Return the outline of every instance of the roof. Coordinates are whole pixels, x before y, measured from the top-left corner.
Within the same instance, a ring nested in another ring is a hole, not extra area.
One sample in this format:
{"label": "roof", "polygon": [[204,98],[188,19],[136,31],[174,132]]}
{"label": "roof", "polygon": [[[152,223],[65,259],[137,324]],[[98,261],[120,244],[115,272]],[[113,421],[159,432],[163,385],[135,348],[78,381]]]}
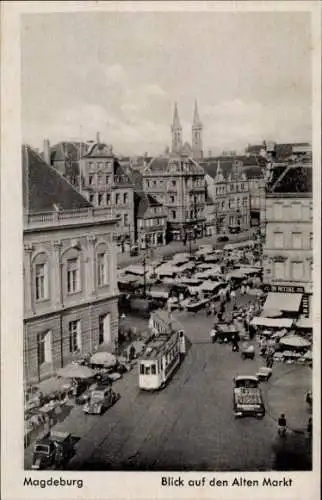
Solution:
{"label": "roof", "polygon": [[293,154],[293,147],[299,147],[303,146],[305,147],[309,146],[309,143],[305,142],[301,143],[292,143],[276,144],[275,147],[274,156],[276,160],[280,160],[285,159]]}
{"label": "roof", "polygon": [[246,149],[246,152],[250,154],[259,154],[261,150],[265,148],[265,146],[264,144],[261,144],[257,145],[248,145]]}
{"label": "roof", "polygon": [[134,189],[140,192],[143,191],[143,175],[138,171],[132,168],[128,167],[127,170],[127,174],[130,180],[133,184],[134,185]]}
{"label": "roof", "polygon": [[112,146],[110,146],[105,143],[96,142],[92,144],[84,157],[108,157],[106,158],[114,157]]}
{"label": "roof", "polygon": [[169,157],[164,157],[160,156],[152,159],[148,166],[149,169],[153,172],[164,172],[166,171],[168,167]]}
{"label": "roof", "polygon": [[218,160],[214,161],[206,162],[201,162],[199,163],[202,167],[204,169],[205,173],[209,175],[210,177],[215,178],[217,174],[218,166],[220,165],[224,178],[225,179],[227,179],[231,173],[233,168],[233,161],[234,160],[225,158],[225,159],[218,162]]}
{"label": "roof", "polygon": [[273,166],[269,177],[266,184],[266,189],[267,193],[277,193],[281,194],[292,193],[312,193],[312,165],[302,163],[290,165],[285,164]]}
{"label": "roof", "polygon": [[33,149],[28,146],[23,146],[22,151],[23,196],[23,203],[24,211],[30,212],[53,211],[57,209],[68,210],[79,208],[87,208],[92,206],[73,186],[52,167],[47,164]]}
{"label": "roof", "polygon": [[[143,191],[139,192],[136,192],[136,197],[138,201],[137,218],[143,218],[147,213],[148,209],[152,207],[160,207],[164,206],[155,199],[152,195],[144,193]],[[163,215],[159,213],[154,215],[159,217]]]}
{"label": "roof", "polygon": [[245,174],[248,180],[253,179],[263,179],[264,177],[264,172],[262,167],[258,166],[250,166],[252,167],[247,167],[243,169],[243,171]]}

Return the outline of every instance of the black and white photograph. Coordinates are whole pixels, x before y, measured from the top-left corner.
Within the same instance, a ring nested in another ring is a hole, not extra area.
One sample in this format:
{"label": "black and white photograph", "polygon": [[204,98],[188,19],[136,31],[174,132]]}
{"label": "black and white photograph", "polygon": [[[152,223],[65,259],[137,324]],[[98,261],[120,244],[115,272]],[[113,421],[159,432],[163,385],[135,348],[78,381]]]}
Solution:
{"label": "black and white photograph", "polygon": [[20,15],[20,98],[21,136],[16,136],[20,158],[21,199],[22,221],[20,228],[22,310],[18,359],[22,376],[23,418],[19,421],[26,495],[49,471],[52,477],[72,477],[74,491],[84,472],[162,472],[159,488],[179,487],[187,472],[213,473],[212,495],[222,486],[220,474],[230,471],[236,498],[248,472],[265,473],[266,487],[292,487],[291,472],[313,472],[313,429],[321,423],[313,420],[313,371],[317,364],[315,335],[320,335],[320,313],[315,298],[314,218],[320,209],[314,191],[312,10],[201,10],[168,9],[159,1],[159,9],[135,10],[91,8],[77,11],[25,12]]}

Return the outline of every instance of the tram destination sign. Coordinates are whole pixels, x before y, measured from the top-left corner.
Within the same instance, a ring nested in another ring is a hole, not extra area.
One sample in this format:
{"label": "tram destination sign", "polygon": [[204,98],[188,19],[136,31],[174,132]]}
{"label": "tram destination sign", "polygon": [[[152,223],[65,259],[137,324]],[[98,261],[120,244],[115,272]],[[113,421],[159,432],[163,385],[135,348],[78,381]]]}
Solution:
{"label": "tram destination sign", "polygon": [[268,292],[287,293],[305,293],[304,287],[296,286],[291,286],[273,285],[265,285],[264,289]]}

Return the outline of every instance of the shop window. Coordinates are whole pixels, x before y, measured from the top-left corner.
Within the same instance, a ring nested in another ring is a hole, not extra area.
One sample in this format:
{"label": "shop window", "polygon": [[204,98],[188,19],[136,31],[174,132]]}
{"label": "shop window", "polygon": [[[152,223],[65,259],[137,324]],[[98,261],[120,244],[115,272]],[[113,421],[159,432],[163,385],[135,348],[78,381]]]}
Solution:
{"label": "shop window", "polygon": [[176,212],[177,211],[173,210],[171,212],[172,219],[174,219],[175,221],[176,217]]}
{"label": "shop window", "polygon": [[128,203],[128,193],[124,193],[123,196],[123,203],[126,204]]}
{"label": "shop window", "polygon": [[39,366],[40,366],[45,363],[51,363],[52,361],[52,331],[48,331],[39,335],[38,336],[38,362]]}
{"label": "shop window", "polygon": [[115,197],[115,204],[118,205],[119,205],[120,201],[120,196],[118,192]]}
{"label": "shop window", "polygon": [[80,320],[73,320],[75,321],[70,321],[68,325],[69,339],[69,349],[70,353],[74,353],[82,351],[81,350],[81,329]]}

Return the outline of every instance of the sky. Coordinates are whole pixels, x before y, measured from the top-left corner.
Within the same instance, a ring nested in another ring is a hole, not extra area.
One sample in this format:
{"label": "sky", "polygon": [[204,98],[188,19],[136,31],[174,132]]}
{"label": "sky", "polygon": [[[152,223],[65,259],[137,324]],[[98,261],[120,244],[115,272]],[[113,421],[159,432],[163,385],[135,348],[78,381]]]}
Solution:
{"label": "sky", "polygon": [[174,102],[178,103],[179,116],[183,130],[183,140],[191,143],[191,130],[194,102],[197,98],[203,129],[204,152],[218,153],[225,149],[243,150],[248,144],[269,140],[281,142],[311,141],[311,42],[309,13],[299,12],[229,12],[150,12],[95,12],[83,13],[26,14],[22,16],[21,28],[22,88],[22,119],[23,141],[41,150],[44,139],[49,139],[51,144],[64,140],[94,140],[97,133],[120,154],[161,154],[171,143],[171,126]]}

